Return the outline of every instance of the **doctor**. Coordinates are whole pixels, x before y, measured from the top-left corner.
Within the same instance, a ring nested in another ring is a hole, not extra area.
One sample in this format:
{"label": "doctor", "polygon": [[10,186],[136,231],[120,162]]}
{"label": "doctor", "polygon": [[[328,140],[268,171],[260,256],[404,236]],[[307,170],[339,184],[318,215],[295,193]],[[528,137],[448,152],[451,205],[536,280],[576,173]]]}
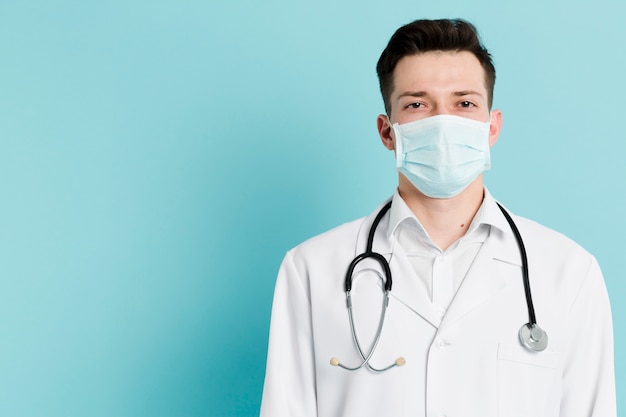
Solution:
{"label": "doctor", "polygon": [[[493,63],[472,25],[462,20],[419,20],[398,29],[379,58],[377,68],[386,114],[378,116],[377,128],[384,147],[394,152],[400,181],[389,208],[374,231],[372,249],[388,261],[393,283],[386,310],[382,307],[386,277],[382,265],[374,258],[358,263],[352,275],[352,313],[357,345],[353,337],[344,290],[345,273],[354,257],[365,252],[370,229],[383,204],[367,217],[341,226],[305,242],[287,253],[278,275],[273,306],[267,366],[261,411],[261,417],[414,417],[418,416],[507,417],[611,417],[616,415],[611,314],[604,282],[595,258],[568,238],[529,220],[512,215],[527,252],[529,275],[537,321],[549,337],[546,349],[534,351],[523,344],[517,331],[528,321],[520,247],[506,218],[483,184],[482,172],[490,167],[489,148],[496,143],[502,124],[502,112],[491,109],[495,75]],[[378,333],[382,312],[385,320]]]}

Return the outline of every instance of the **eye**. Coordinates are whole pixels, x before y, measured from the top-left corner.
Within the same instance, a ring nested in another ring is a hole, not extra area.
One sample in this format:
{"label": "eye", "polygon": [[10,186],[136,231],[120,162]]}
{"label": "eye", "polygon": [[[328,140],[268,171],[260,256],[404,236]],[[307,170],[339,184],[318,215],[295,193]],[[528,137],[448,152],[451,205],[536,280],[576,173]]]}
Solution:
{"label": "eye", "polygon": [[424,107],[423,106],[423,104],[418,102],[414,102],[407,105],[406,108],[416,109]]}
{"label": "eye", "polygon": [[469,108],[476,107],[475,104],[469,101],[463,101],[459,103],[460,107],[465,108]]}

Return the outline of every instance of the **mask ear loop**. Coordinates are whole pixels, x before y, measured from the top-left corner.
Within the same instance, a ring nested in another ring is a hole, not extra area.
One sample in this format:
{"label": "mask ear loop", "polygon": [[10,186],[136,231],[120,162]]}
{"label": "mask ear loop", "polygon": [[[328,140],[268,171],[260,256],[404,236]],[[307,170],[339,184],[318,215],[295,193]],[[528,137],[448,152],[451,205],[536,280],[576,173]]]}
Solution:
{"label": "mask ear loop", "polygon": [[399,124],[397,123],[393,124],[390,119],[390,117],[386,114],[390,128],[393,132],[395,137],[395,150],[396,168],[398,169],[402,167],[404,160],[405,155],[403,150],[403,146],[399,129]]}

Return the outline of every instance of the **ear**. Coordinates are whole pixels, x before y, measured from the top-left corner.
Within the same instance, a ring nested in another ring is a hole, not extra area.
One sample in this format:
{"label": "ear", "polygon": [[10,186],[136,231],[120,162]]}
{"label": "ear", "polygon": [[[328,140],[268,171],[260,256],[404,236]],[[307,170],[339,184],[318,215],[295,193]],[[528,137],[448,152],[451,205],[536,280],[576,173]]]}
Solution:
{"label": "ear", "polygon": [[489,143],[490,147],[494,145],[497,141],[502,127],[502,112],[499,110],[493,110],[491,114],[491,120],[489,136]]}
{"label": "ear", "polygon": [[389,118],[385,115],[381,114],[377,117],[377,126],[378,132],[384,146],[389,150],[395,150],[395,141],[393,137],[393,130],[390,124]]}

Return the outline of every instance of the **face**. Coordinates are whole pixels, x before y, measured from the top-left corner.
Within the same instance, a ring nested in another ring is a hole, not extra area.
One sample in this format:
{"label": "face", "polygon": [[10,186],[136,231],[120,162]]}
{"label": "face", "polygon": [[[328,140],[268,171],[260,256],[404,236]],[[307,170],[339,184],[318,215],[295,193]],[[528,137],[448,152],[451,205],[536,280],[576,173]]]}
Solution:
{"label": "face", "polygon": [[[490,114],[485,79],[485,73],[477,58],[472,53],[465,51],[460,52],[434,51],[416,55],[406,56],[399,61],[394,71],[394,88],[390,97],[391,111],[389,118],[385,115],[379,115],[377,122],[379,133],[384,145],[391,150],[395,150],[395,138],[389,122],[402,124],[432,116],[444,114],[460,116],[484,122],[490,121]],[[501,111],[495,110],[491,113],[490,146],[496,142],[502,124]]]}

